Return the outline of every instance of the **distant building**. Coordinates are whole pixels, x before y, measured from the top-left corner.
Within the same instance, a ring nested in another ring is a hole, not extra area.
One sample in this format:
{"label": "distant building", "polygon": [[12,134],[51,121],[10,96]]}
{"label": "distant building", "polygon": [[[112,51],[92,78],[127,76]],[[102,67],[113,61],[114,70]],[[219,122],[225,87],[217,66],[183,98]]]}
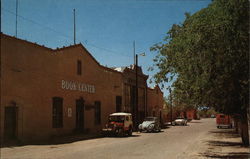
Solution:
{"label": "distant building", "polygon": [[[87,133],[100,132],[101,128],[106,124],[108,115],[113,112],[122,111],[130,112],[134,106],[134,86],[135,82],[134,67],[126,68],[122,71],[115,69],[111,69],[100,65],[82,44],[74,45],[57,49],[52,49],[23,40],[3,34],[1,34],[1,62],[0,79],[1,83],[0,132],[1,141],[6,141],[10,139],[19,139],[20,141],[43,140],[55,136],[69,134],[76,132],[79,133]],[[143,74],[139,67],[138,76],[138,84],[139,88],[138,95],[138,104],[140,119],[144,118],[147,113],[147,102],[151,100],[158,100],[152,95],[147,96],[147,86],[146,81],[148,76]],[[159,101],[158,107],[162,106]]]}
{"label": "distant building", "polygon": [[181,112],[180,115],[182,117],[186,118],[190,121],[194,119],[196,120],[197,118],[197,110],[195,109],[188,109],[186,110]]}
{"label": "distant building", "polygon": [[186,111],[186,116],[188,120],[198,119],[197,118],[197,110],[195,109],[190,109]]}
{"label": "distant building", "polygon": [[163,122],[163,102],[164,104],[163,97],[163,93],[160,89],[158,85],[157,85],[153,88],[148,88],[147,94],[148,96],[147,101],[148,107],[147,111],[148,109],[148,116],[150,116],[159,117],[161,122],[163,123],[165,120],[165,118]]}
{"label": "distant building", "polygon": [[[113,69],[122,73],[122,78],[123,96],[124,98],[123,107],[117,107],[116,111],[118,112],[122,111],[127,112],[131,112],[133,115],[135,111],[134,109],[136,105],[136,70],[135,65],[132,65],[128,67],[121,67],[113,68]],[[147,113],[147,82],[148,76],[144,74],[143,73],[141,67],[139,67],[137,68],[138,72],[138,121],[141,122],[142,122],[145,117]]]}

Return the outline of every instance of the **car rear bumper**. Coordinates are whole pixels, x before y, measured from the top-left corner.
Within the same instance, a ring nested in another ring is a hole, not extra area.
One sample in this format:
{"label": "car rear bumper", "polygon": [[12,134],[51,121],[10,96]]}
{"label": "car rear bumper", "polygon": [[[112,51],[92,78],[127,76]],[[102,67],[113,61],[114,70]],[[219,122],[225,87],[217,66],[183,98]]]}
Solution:
{"label": "car rear bumper", "polygon": [[217,124],[217,127],[232,127],[232,124]]}

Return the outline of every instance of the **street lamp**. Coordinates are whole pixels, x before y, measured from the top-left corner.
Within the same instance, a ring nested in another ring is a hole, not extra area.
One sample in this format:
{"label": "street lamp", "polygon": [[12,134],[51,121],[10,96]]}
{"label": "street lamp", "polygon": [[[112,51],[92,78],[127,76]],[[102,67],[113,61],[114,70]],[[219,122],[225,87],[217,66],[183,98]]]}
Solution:
{"label": "street lamp", "polygon": [[[134,110],[135,118],[135,124],[137,129],[138,125],[138,54],[137,53],[135,57],[135,61],[136,75],[136,96],[135,100],[136,98],[135,103],[135,112]],[[145,53],[141,53],[140,55],[139,53],[139,56],[145,56]]]}

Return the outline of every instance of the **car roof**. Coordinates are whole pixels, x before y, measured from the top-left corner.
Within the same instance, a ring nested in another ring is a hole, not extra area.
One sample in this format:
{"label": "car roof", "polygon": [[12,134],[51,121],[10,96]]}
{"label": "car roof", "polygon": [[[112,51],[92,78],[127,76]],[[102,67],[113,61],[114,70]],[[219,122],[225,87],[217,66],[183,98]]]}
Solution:
{"label": "car roof", "polygon": [[131,116],[132,114],[131,113],[117,112],[118,113],[113,113],[109,115],[111,116]]}

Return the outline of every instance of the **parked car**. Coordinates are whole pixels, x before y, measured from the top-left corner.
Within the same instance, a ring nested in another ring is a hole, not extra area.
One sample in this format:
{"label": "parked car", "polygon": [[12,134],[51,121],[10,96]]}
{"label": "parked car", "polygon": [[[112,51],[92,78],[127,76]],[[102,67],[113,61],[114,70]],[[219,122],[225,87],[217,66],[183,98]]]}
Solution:
{"label": "parked car", "polygon": [[213,114],[212,113],[211,118],[215,118],[215,115]]}
{"label": "parked car", "polygon": [[139,131],[154,132],[158,131],[159,132],[161,131],[161,127],[159,118],[157,117],[146,117],[143,122],[143,123],[138,126],[139,130]]}
{"label": "parked car", "polygon": [[184,125],[182,126],[187,125],[187,119],[180,117],[176,118],[172,123],[172,125]]}
{"label": "parked car", "polygon": [[131,113],[127,113],[119,112],[121,113],[116,113],[110,114],[108,118],[108,122],[102,130],[102,134],[105,135],[110,135],[123,136],[127,134],[128,136],[132,136],[133,126],[132,117]]}
{"label": "parked car", "polygon": [[221,114],[217,114],[216,116],[216,120],[217,128],[227,127],[228,128],[232,128],[232,121],[230,116],[229,115]]}

